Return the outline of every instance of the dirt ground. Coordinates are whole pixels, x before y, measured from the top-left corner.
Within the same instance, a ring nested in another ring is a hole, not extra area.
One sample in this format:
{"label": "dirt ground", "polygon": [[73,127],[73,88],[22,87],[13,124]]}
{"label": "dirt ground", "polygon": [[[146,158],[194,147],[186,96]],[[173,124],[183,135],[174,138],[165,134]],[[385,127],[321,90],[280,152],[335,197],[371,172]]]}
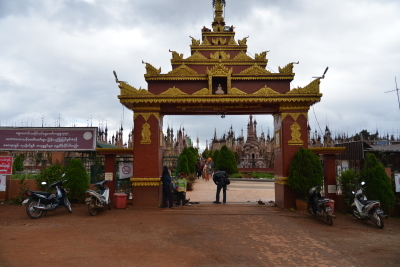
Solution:
{"label": "dirt ground", "polygon": [[348,215],[336,212],[337,217],[331,227],[307,214],[254,203],[229,203],[222,205],[207,203],[172,209],[146,208],[133,208],[105,210],[94,216],[90,216],[85,205],[73,205],[73,213],[69,214],[64,207],[39,219],[33,220],[25,214],[25,207],[0,203],[0,267],[29,266],[199,266],[396,266],[400,266],[400,220],[392,218],[385,220],[385,228],[380,230],[372,224],[359,221]]}

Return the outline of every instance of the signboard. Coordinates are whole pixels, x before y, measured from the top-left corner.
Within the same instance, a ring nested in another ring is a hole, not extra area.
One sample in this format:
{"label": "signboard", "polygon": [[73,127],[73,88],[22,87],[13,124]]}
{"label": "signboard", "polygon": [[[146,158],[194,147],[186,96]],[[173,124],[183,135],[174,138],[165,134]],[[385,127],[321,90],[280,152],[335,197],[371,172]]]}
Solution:
{"label": "signboard", "polygon": [[0,174],[0,191],[6,191],[6,175],[4,175]]}
{"label": "signboard", "polygon": [[395,173],[394,175],[396,188],[396,192],[400,192],[400,173]]}
{"label": "signboard", "polygon": [[120,164],[119,162],[119,179],[123,179],[130,178],[133,176],[133,164],[132,162],[128,163],[121,162]]}
{"label": "signboard", "polygon": [[113,173],[111,172],[106,172],[105,175],[105,180],[109,180],[112,181],[113,179]]}
{"label": "signboard", "polygon": [[7,151],[93,151],[96,149],[97,133],[97,127],[91,127],[82,128],[75,127],[35,128],[29,127],[0,127],[0,150]]}
{"label": "signboard", "polygon": [[12,166],[13,158],[10,156],[0,156],[0,175],[12,175]]}
{"label": "signboard", "polygon": [[336,185],[328,185],[328,193],[332,193],[336,194]]}

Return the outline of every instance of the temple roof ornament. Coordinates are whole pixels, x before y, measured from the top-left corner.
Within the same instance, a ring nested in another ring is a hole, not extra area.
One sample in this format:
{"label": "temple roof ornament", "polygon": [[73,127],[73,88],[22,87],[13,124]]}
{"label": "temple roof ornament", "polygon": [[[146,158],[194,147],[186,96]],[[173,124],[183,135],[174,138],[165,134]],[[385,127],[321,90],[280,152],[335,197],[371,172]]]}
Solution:
{"label": "temple roof ornament", "polygon": [[224,30],[225,23],[224,21],[223,12],[223,8],[226,4],[226,1],[224,0],[213,0],[213,5],[215,12],[214,20],[212,24],[212,25],[214,32],[220,32]]}

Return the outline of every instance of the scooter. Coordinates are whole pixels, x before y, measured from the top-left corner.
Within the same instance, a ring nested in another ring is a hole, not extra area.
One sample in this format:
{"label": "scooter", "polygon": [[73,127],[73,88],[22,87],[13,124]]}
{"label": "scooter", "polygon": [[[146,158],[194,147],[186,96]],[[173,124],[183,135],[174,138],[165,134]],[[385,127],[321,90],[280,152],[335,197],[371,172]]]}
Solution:
{"label": "scooter", "polygon": [[331,199],[327,198],[323,198],[319,192],[320,192],[321,186],[318,186],[311,188],[309,192],[309,199],[307,207],[307,209],[311,215],[321,219],[326,222],[331,226],[333,225],[333,218],[336,218],[334,217],[332,208],[330,205]]}
{"label": "scooter", "polygon": [[[368,221],[369,220],[373,221],[376,226],[380,229],[384,228],[384,223],[383,218],[387,216],[385,216],[383,211],[380,207],[380,200],[367,200],[366,196],[362,193],[365,188],[360,187],[356,192],[351,192],[355,195],[354,199],[354,203],[351,205],[353,214],[357,219],[362,220]],[[365,182],[361,182],[361,186],[365,185]]]}
{"label": "scooter", "polygon": [[[50,185],[49,188],[54,189],[54,193],[47,192],[41,191],[36,191],[26,190],[24,194],[28,197],[23,201],[22,205],[26,205],[26,212],[29,217],[33,219],[37,219],[41,217],[45,212],[45,214],[49,211],[54,211],[62,206],[66,207],[69,213],[73,212],[72,211],[71,205],[67,197],[66,191],[63,187],[63,183],[68,180],[60,180]],[[46,181],[41,184],[46,185]]]}
{"label": "scooter", "polygon": [[105,184],[109,182],[109,180],[103,180],[105,181],[100,181],[93,185],[99,190],[94,190],[88,189],[85,193],[87,197],[86,197],[85,201],[88,206],[89,213],[93,216],[97,214],[99,209],[103,208],[108,205],[108,209],[111,210],[111,202],[109,196],[109,189]]}

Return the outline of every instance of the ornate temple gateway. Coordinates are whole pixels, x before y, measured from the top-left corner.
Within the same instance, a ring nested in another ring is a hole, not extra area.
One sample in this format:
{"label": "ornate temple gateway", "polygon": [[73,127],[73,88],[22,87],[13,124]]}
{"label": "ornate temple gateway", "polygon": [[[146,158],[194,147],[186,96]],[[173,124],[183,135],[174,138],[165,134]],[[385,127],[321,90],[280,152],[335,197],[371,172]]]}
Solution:
{"label": "ornate temple gateway", "polygon": [[315,79],[307,86],[290,90],[290,82],[294,79],[293,62],[279,68],[279,73],[272,73],[265,68],[268,62],[267,52],[260,51],[253,59],[247,53],[247,37],[236,40],[233,26],[226,26],[222,12],[226,1],[216,0],[213,4],[215,12],[211,28],[203,27],[200,39],[191,37],[190,56],[186,57],[180,53],[172,50],[172,71],[164,74],[150,63],[146,63],[145,79],[148,84],[148,89],[135,88],[128,84],[118,80],[120,91],[119,99],[121,103],[134,112],[134,174],[131,179],[133,188],[133,206],[155,206],[159,205],[163,139],[162,127],[164,115],[203,115],[268,114],[274,116],[275,163],[274,161],[276,203],[280,206],[289,208],[295,206],[294,194],[287,184],[288,171],[292,158],[300,147],[308,147],[308,111],[310,106],[321,100],[322,95],[319,91],[320,78]]}

